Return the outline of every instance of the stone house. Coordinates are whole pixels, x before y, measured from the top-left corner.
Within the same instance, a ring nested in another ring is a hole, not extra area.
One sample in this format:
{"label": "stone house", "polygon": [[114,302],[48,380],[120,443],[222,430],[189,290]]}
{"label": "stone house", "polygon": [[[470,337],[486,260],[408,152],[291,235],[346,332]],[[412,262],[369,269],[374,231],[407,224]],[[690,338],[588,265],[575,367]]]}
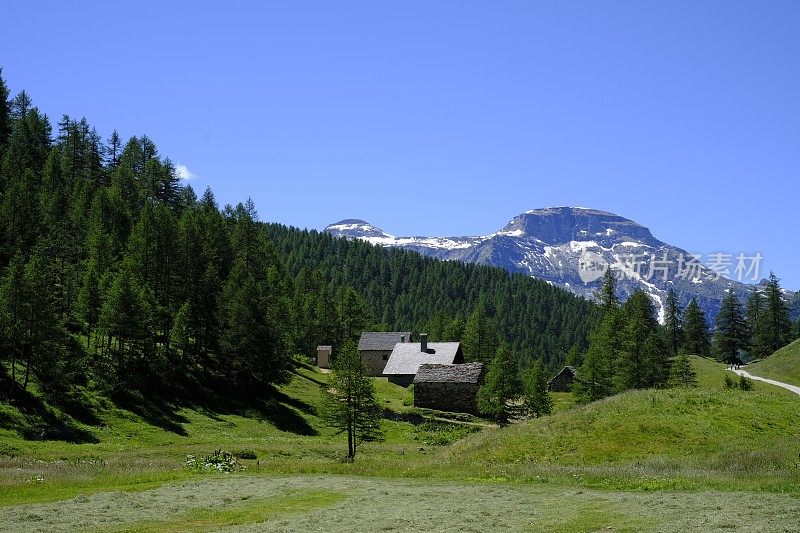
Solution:
{"label": "stone house", "polygon": [[452,365],[426,364],[421,365],[413,381],[414,387],[414,406],[444,411],[470,413],[477,413],[477,393],[483,383],[486,369],[482,363],[453,364]]}
{"label": "stone house", "polygon": [[413,381],[421,365],[430,364],[449,365],[463,363],[464,359],[460,342],[427,342],[427,334],[420,334],[420,343],[396,343],[383,371],[383,375],[387,377],[390,382],[403,386],[409,386]]}
{"label": "stone house", "polygon": [[551,379],[548,384],[548,390],[552,392],[571,392],[572,384],[576,379],[577,371],[573,366],[565,366],[562,370]]}
{"label": "stone house", "polygon": [[368,375],[373,376],[381,376],[389,358],[394,348],[397,343],[411,343],[411,332],[363,332],[360,337],[358,344],[358,350],[362,360],[367,369]]}

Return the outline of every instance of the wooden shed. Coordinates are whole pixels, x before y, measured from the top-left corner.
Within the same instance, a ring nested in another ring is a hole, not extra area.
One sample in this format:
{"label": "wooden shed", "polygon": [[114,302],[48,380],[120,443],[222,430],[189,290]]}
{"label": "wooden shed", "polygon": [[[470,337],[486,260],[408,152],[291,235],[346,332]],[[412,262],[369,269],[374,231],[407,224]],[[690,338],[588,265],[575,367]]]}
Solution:
{"label": "wooden shed", "polygon": [[562,370],[551,379],[548,384],[548,390],[552,392],[571,392],[572,384],[576,379],[577,371],[573,366],[565,366]]}
{"label": "wooden shed", "polygon": [[483,382],[485,375],[485,366],[481,363],[467,363],[465,364],[424,364],[420,366],[414,379],[414,406],[452,412],[477,413],[477,393]]}

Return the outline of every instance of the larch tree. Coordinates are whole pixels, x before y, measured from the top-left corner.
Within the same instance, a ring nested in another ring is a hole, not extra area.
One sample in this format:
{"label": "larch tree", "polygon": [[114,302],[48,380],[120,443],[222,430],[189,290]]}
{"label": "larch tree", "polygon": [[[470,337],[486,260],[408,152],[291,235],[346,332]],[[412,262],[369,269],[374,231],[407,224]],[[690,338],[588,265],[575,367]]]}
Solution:
{"label": "larch tree", "polygon": [[495,356],[489,365],[484,384],[479,390],[477,398],[477,405],[480,413],[501,422],[506,422],[510,414],[509,407],[509,402],[519,396],[522,391],[522,384],[519,377],[517,363],[510,348],[507,344],[501,344],[498,348]]}
{"label": "larch tree", "polygon": [[523,378],[524,400],[525,409],[529,415],[536,417],[552,413],[553,403],[548,390],[548,382],[546,373],[541,360],[537,359],[532,367],[524,373]]}
{"label": "larch tree", "polygon": [[730,289],[723,300],[716,320],[714,332],[714,347],[717,357],[728,364],[741,363],[741,352],[747,350],[748,346],[749,333],[746,321],[741,309],[741,303],[734,292]]}
{"label": "larch tree", "polygon": [[684,334],[682,346],[684,351],[689,354],[701,355],[705,357],[711,354],[711,345],[708,325],[706,321],[705,314],[694,296],[687,306],[684,315]]}
{"label": "larch tree", "polygon": [[664,332],[670,355],[673,357],[677,356],[681,344],[683,339],[683,320],[682,311],[678,303],[678,299],[673,287],[670,286],[666,297],[665,314]]}
{"label": "larch tree", "polygon": [[324,418],[329,426],[347,433],[348,445],[348,460],[354,460],[359,445],[366,441],[381,439],[383,435],[380,424],[381,410],[375,396],[374,386],[368,376],[366,369],[353,341],[346,341],[332,364],[332,375],[327,403],[323,413]]}

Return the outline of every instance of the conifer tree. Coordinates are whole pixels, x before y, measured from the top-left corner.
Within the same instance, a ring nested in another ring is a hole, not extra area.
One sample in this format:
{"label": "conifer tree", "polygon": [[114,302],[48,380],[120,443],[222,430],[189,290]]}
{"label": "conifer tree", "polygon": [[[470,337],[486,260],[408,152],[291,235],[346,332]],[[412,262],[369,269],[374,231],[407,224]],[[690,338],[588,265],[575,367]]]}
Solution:
{"label": "conifer tree", "polygon": [[723,299],[720,310],[716,320],[714,334],[714,347],[717,358],[729,364],[742,362],[740,353],[748,348],[748,340],[749,334],[746,321],[742,313],[740,301],[731,289]]}
{"label": "conifer tree", "polygon": [[671,366],[670,373],[669,384],[674,387],[697,387],[698,385],[696,373],[687,354],[682,353],[676,357]]}
{"label": "conifer tree", "polygon": [[747,301],[746,312],[746,318],[748,327],[750,352],[751,359],[761,358],[767,355],[767,343],[765,327],[765,300],[762,294],[758,290],[754,290]]}
{"label": "conifer tree", "polygon": [[99,323],[102,306],[102,301],[100,284],[101,276],[96,259],[91,259],[88,264],[83,278],[83,282],[78,296],[77,309],[79,317],[81,318],[86,332],[86,344],[89,348],[92,335]]}
{"label": "conifer tree", "polygon": [[625,322],[622,341],[623,349],[619,362],[618,385],[619,391],[631,388],[645,388],[659,385],[664,372],[668,370],[662,348],[657,340],[658,324],[655,318],[653,305],[649,296],[642,291],[636,291],[623,306],[622,311]]}
{"label": "conifer tree", "polygon": [[704,356],[710,355],[711,348],[709,331],[704,312],[700,307],[695,297],[693,297],[687,307],[684,316],[684,330],[683,349],[686,353]]}
{"label": "conifer tree", "polygon": [[507,344],[501,344],[498,348],[495,356],[489,365],[484,384],[478,392],[477,401],[478,410],[482,415],[487,416],[501,422],[507,422],[509,415],[508,402],[520,395],[522,386],[519,376],[516,361],[510,348]]}
{"label": "conifer tree", "polygon": [[332,365],[333,377],[329,391],[329,399],[323,414],[328,425],[348,434],[348,460],[354,460],[359,444],[369,440],[379,440],[383,436],[380,426],[381,412],[375,396],[374,387],[367,374],[366,369],[353,341],[346,341]]}
{"label": "conifer tree", "polygon": [[462,345],[465,355],[465,359],[469,361],[480,361],[489,362],[497,350],[498,346],[498,341],[496,331],[492,320],[488,315],[485,304],[480,303],[473,311],[470,315],[464,328]]}
{"label": "conifer tree", "polygon": [[533,366],[524,374],[523,379],[525,408],[529,415],[536,417],[552,413],[552,400],[549,394],[547,378],[542,361],[537,359]]}
{"label": "conifer tree", "polygon": [[778,278],[771,272],[765,288],[765,299],[763,323],[764,333],[764,337],[763,356],[770,355],[788,343],[790,339],[791,329],[788,306],[784,299]]}
{"label": "conifer tree", "polygon": [[0,67],[0,162],[2,162],[5,145],[6,145],[11,134],[12,126],[12,119],[9,98],[9,91],[2,74],[2,67]]}
{"label": "conifer tree", "polygon": [[597,298],[603,311],[607,313],[619,307],[619,300],[616,293],[616,279],[610,267],[605,270],[602,284],[597,294]]}
{"label": "conifer tree", "polygon": [[678,299],[673,287],[671,285],[666,296],[664,333],[671,357],[677,356],[680,347],[682,343],[683,331],[683,319],[681,310],[678,304]]}

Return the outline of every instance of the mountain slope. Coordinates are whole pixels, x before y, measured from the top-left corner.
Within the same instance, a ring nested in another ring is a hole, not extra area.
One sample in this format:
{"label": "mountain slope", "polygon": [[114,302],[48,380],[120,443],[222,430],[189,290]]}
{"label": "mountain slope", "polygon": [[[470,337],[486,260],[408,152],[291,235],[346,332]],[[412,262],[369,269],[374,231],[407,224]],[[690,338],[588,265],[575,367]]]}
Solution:
{"label": "mountain slope", "polygon": [[[556,207],[528,211],[513,218],[505,227],[490,235],[466,237],[397,237],[362,220],[350,219],[329,225],[324,231],[338,237],[357,238],[380,246],[404,248],[441,259],[499,266],[511,272],[523,273],[563,287],[581,296],[592,297],[599,286],[603,265],[610,265],[620,279],[619,290],[623,299],[637,289],[643,290],[651,296],[662,318],[666,291],[672,285],[684,307],[694,295],[711,320],[717,315],[720,302],[727,290],[732,289],[744,297],[752,291],[752,287],[717,275],[713,270],[702,264],[684,249],[666,243],[655,238],[649,229],[619,215],[594,209],[566,207]],[[735,263],[728,268],[733,271]]]}
{"label": "mountain slope", "polygon": [[796,340],[788,345],[783,347],[764,359],[756,363],[747,366],[746,370],[754,375],[781,381],[794,385],[800,386],[800,340]]}

